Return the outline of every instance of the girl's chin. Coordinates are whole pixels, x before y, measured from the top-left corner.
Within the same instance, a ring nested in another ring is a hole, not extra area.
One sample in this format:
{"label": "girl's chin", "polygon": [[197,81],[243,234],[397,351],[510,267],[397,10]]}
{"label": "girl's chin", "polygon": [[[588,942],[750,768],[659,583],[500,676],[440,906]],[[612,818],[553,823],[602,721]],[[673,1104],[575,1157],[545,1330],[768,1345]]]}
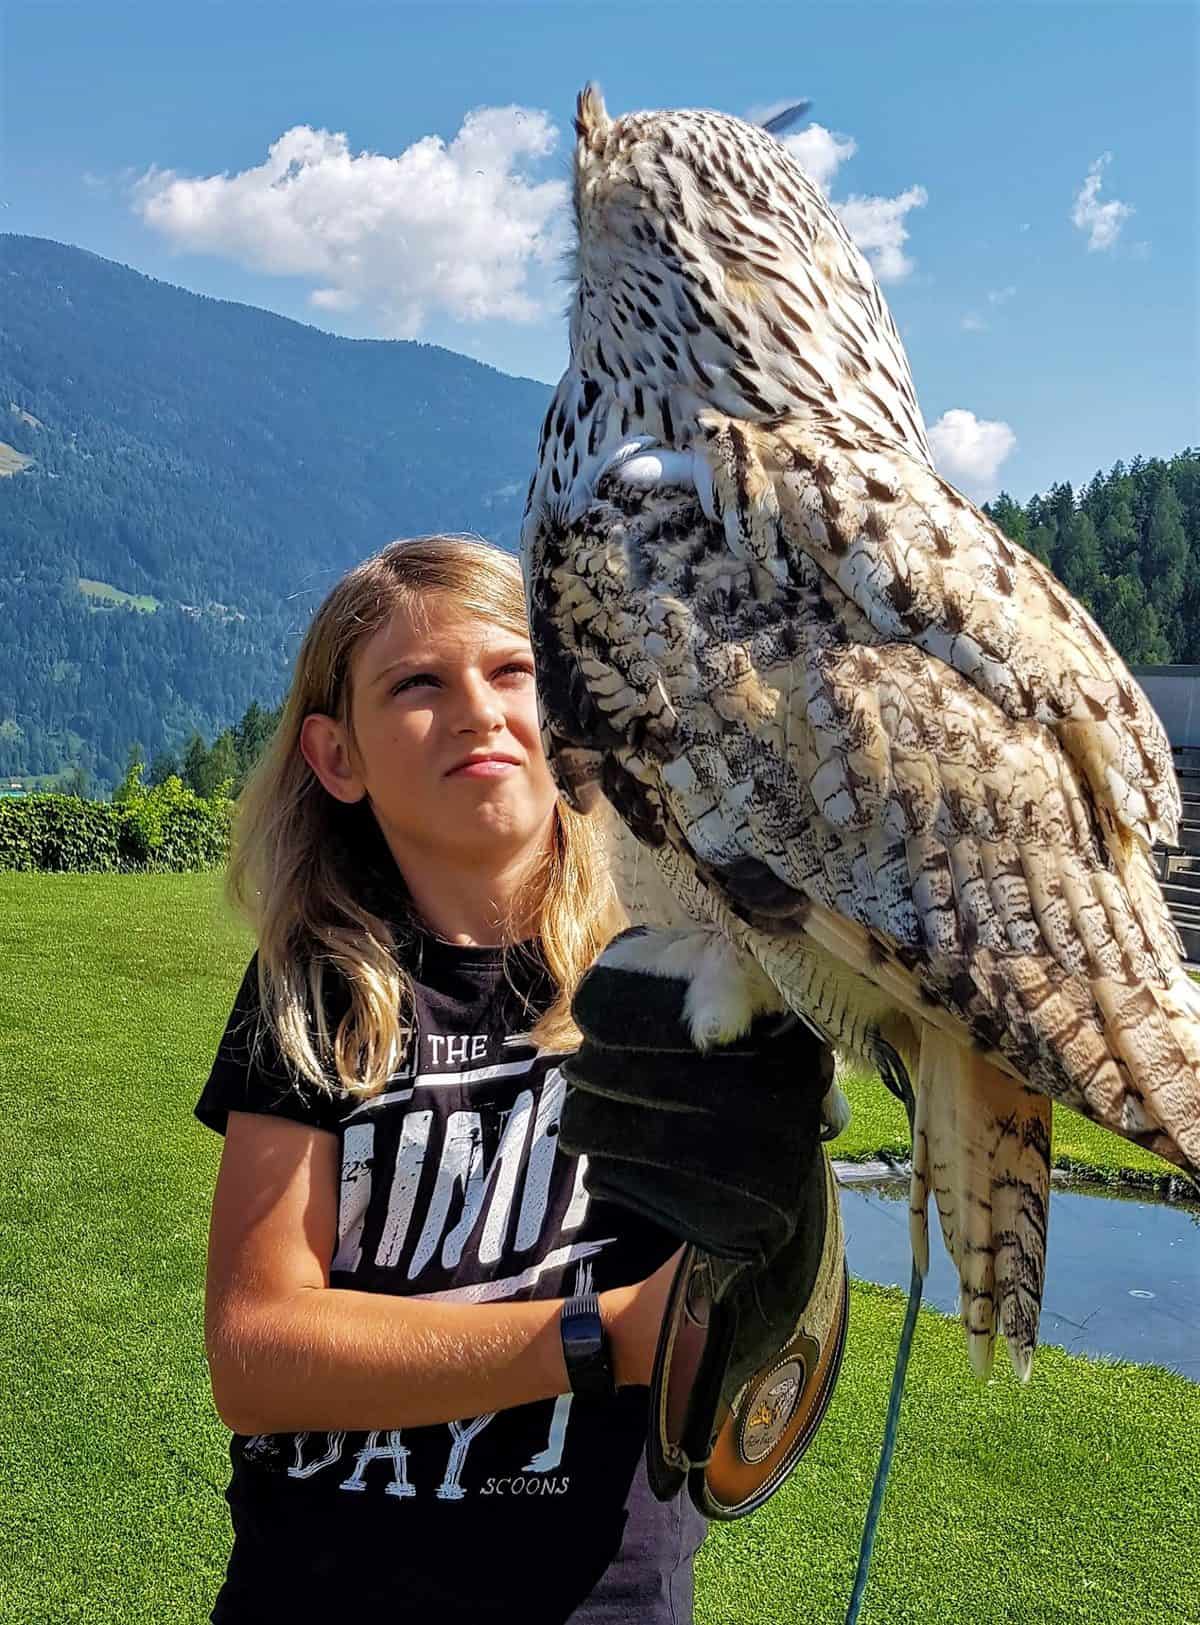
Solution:
{"label": "girl's chin", "polygon": [[527,848],[530,852],[542,849],[548,837],[549,820],[546,815],[538,815],[526,806],[513,807],[495,803],[489,803],[476,808],[476,817],[471,821],[482,850],[491,847],[503,847],[508,856]]}
{"label": "girl's chin", "polygon": [[434,829],[435,843],[458,849],[474,845],[481,849],[498,842],[508,847],[527,841],[532,845],[544,837],[545,819],[534,816],[529,809],[498,793],[491,796],[477,798],[473,806],[456,808],[444,807]]}
{"label": "girl's chin", "polygon": [[516,793],[519,787],[499,779],[487,786],[476,782],[474,794],[464,797],[453,794],[439,798],[426,816],[413,817],[414,809],[409,802],[402,815],[391,822],[395,846],[415,853],[438,854],[456,861],[477,862],[496,852],[508,859],[525,848],[540,848],[547,839],[554,808],[553,796],[546,805],[532,804],[527,796]]}

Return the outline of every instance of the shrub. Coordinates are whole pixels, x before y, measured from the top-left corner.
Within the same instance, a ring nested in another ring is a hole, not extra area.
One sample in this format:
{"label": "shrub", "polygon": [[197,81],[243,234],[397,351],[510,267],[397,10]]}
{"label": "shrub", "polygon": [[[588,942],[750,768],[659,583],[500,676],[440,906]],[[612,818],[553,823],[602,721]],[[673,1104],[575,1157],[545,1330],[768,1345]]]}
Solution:
{"label": "shrub", "polygon": [[36,794],[21,798],[6,798],[0,802],[0,869],[60,871],[113,871],[122,868],[121,812],[107,803],[83,800],[70,795]]}
{"label": "shrub", "polygon": [[119,802],[84,801],[72,796],[50,794],[0,799],[0,870],[35,870],[55,872],[201,870],[221,866],[228,853],[233,806],[223,785],[209,798],[201,798],[174,776],[148,790],[141,785],[139,773],[128,777]]}
{"label": "shrub", "polygon": [[221,784],[211,796],[204,798],[183,784],[178,776],[172,776],[147,791],[139,785],[120,807],[125,821],[125,847],[130,868],[179,871],[214,868],[225,862],[229,847],[233,804],[228,795],[228,784]]}

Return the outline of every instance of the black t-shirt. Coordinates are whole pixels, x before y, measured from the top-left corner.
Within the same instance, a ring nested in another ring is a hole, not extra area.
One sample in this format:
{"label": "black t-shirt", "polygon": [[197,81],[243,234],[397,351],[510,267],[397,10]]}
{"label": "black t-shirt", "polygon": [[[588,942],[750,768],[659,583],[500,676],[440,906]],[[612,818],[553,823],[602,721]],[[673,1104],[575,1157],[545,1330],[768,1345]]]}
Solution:
{"label": "black t-shirt", "polygon": [[[227,1577],[212,1614],[213,1622],[330,1619],[329,1608],[380,1603],[389,1621],[520,1621],[524,1625],[685,1625],[691,1618],[691,1559],[706,1527],[685,1498],[655,1502],[644,1476],[646,1390],[629,1387],[605,1404],[565,1396],[440,1426],[232,1437],[228,1498],[235,1537]],[[276,1114],[335,1133],[342,1149],[337,1242],[329,1280],[333,1287],[465,1303],[555,1297],[632,1283],[651,1273],[678,1245],[667,1233],[587,1194],[582,1163],[556,1148],[563,1084],[558,1058],[511,1039],[528,1030],[551,996],[550,978],[531,958],[453,946],[422,936],[415,959],[416,1036],[404,1065],[371,1101],[329,1097],[292,1081],[267,1029],[260,1034],[256,960],[249,967],[196,1112],[201,1122],[223,1134],[229,1109]]]}

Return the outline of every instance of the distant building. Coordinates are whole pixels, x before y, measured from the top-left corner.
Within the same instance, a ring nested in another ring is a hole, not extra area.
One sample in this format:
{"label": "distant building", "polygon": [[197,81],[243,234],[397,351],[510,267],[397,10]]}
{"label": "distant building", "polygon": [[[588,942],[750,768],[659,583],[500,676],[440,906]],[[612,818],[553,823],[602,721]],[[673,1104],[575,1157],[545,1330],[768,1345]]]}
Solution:
{"label": "distant building", "polygon": [[1200,748],[1200,664],[1134,666],[1130,668],[1164,725],[1171,744],[1176,750]]}
{"label": "distant building", "polygon": [[1173,750],[1182,799],[1182,817],[1177,848],[1155,848],[1155,866],[1188,960],[1200,970],[1200,665],[1132,666],[1132,671],[1164,725]]}

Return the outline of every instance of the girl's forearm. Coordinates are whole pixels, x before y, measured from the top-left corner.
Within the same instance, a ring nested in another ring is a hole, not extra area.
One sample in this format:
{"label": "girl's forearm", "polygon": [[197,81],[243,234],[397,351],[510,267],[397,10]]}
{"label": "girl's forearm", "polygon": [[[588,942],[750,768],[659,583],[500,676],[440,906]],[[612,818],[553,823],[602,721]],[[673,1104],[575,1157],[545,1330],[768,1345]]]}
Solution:
{"label": "girl's forearm", "polygon": [[[446,1422],[556,1396],[569,1390],[559,1330],[561,1299],[476,1305],[427,1301],[384,1294],[327,1288],[306,1290],[233,1318],[221,1333],[208,1339],[214,1398],[223,1421],[236,1433],[267,1433],[309,1430],[401,1428]],[[601,1312],[609,1331],[618,1382],[649,1380],[634,1288],[619,1288],[601,1295]]]}

